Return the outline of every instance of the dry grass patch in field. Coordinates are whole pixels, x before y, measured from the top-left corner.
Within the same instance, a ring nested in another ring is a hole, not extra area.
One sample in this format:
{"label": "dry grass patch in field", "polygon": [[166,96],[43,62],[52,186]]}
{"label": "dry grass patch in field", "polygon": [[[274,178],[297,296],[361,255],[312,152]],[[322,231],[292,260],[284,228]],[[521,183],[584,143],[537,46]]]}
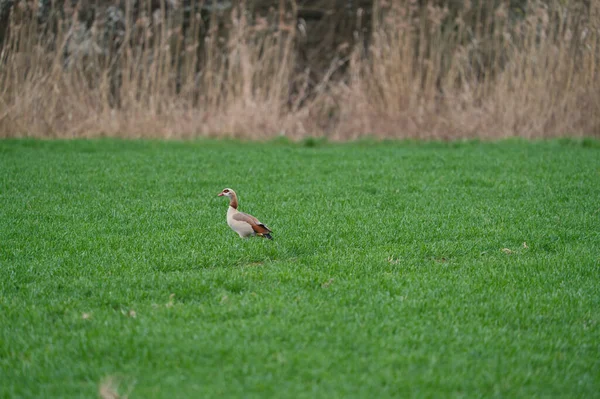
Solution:
{"label": "dry grass patch in field", "polygon": [[101,399],[127,399],[133,390],[136,382],[126,382],[122,377],[114,376],[108,376],[103,378],[98,387],[98,393]]}

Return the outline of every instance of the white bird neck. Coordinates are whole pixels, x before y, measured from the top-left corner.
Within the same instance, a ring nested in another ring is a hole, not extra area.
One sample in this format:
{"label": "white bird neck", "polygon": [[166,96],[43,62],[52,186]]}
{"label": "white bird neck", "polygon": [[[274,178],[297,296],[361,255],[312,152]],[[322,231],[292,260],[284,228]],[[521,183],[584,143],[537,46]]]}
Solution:
{"label": "white bird neck", "polygon": [[228,218],[232,217],[235,214],[240,212],[236,209],[230,206],[228,207],[227,216]]}

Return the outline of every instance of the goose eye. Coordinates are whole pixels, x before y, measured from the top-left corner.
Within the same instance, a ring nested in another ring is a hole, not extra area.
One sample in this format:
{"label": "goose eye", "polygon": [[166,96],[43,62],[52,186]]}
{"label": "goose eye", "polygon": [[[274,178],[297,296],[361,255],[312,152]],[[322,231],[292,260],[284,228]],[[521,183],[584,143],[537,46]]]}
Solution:
{"label": "goose eye", "polygon": [[223,190],[223,192],[227,193],[230,191],[228,190]]}

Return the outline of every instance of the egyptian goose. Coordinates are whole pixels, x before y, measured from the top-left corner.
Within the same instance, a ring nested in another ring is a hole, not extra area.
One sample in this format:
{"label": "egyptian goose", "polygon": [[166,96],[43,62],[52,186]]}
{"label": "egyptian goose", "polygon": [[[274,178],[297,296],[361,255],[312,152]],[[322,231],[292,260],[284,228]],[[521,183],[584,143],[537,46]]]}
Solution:
{"label": "egyptian goose", "polygon": [[271,230],[264,225],[256,218],[250,215],[237,210],[238,204],[237,196],[234,190],[225,187],[217,196],[225,196],[229,198],[230,202],[227,214],[227,222],[231,229],[233,229],[240,237],[245,238],[256,235],[270,239],[274,239],[270,236]]}

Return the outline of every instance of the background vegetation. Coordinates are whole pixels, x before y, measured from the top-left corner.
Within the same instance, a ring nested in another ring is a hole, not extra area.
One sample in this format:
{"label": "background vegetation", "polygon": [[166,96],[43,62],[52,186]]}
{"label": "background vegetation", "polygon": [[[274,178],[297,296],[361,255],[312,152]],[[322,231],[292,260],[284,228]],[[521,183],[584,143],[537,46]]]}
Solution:
{"label": "background vegetation", "polygon": [[[75,397],[132,398],[249,397],[304,398],[361,397],[512,397],[598,398],[600,390],[600,208],[600,143],[594,140],[526,142],[423,144],[400,143],[324,144],[311,140],[301,144],[212,141],[172,142],[70,140],[0,140],[0,311],[0,397],[63,398]],[[227,201],[217,197],[225,182],[240,193],[240,208],[255,215],[273,229],[274,240],[242,240],[225,224]]]}
{"label": "background vegetation", "polygon": [[0,0],[0,136],[72,137],[89,136],[160,137],[232,136],[256,138],[283,135],[290,137],[325,136],[334,139],[349,139],[361,136],[435,138],[582,135],[600,135],[599,14],[597,2],[545,0],[447,1],[402,0],[238,1],[153,0],[112,2],[83,0],[62,2],[14,0]]}

